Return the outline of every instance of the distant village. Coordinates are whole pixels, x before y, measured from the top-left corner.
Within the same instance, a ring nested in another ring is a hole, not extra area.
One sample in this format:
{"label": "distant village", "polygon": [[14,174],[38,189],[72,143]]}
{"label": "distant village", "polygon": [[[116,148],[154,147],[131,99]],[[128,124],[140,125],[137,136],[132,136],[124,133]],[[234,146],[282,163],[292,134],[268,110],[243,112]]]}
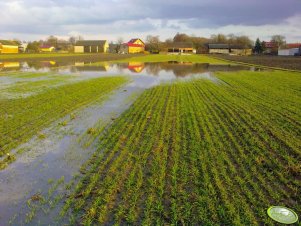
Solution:
{"label": "distant village", "polygon": [[147,36],[145,41],[139,38],[134,38],[126,42],[124,42],[121,38],[115,43],[110,43],[106,40],[85,40],[81,37],[70,37],[68,41],[59,39],[54,36],[49,36],[45,41],[23,42],[16,40],[0,40],[0,54],[27,53],[49,53],[53,52],[68,53],[113,53],[122,54],[145,53],[157,54],[161,52],[172,54],[218,54],[241,55],[264,54],[269,55],[292,56],[301,56],[301,43],[287,43],[282,35],[273,35],[269,41],[260,41],[258,38],[255,42],[251,40],[246,36],[224,35],[223,34],[213,35],[209,39],[207,38],[191,36],[185,34],[177,33],[174,37],[163,42],[159,40],[159,36]]}

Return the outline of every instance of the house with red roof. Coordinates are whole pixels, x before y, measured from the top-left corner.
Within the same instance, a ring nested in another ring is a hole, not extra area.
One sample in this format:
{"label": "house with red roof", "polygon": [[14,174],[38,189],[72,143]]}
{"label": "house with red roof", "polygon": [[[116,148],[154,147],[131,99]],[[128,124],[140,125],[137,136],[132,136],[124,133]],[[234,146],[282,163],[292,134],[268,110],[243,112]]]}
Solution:
{"label": "house with red roof", "polygon": [[133,38],[135,39],[132,39],[128,42],[123,44],[121,47],[121,48],[120,52],[123,53],[141,53],[145,51],[145,44],[142,40],[138,38]]}
{"label": "house with red roof", "polygon": [[290,49],[293,48],[300,48],[301,47],[301,43],[288,43],[287,45],[286,43],[286,48]]}
{"label": "house with red roof", "polygon": [[278,50],[278,55],[281,56],[300,56],[301,54],[301,43],[288,43],[290,44],[286,44],[285,47]]}
{"label": "house with red roof", "polygon": [[266,42],[266,41],[261,42],[263,43],[264,51],[265,54],[277,54],[278,48],[278,44],[276,42],[270,41]]}

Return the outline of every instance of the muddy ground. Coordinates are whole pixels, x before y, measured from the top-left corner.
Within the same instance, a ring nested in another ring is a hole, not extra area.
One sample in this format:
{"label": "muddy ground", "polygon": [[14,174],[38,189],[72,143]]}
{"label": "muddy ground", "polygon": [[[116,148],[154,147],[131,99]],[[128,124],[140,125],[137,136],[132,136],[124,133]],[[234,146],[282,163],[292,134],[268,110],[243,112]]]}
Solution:
{"label": "muddy ground", "polygon": [[293,70],[300,70],[301,72],[301,57],[287,56],[272,56],[268,55],[256,56],[240,56],[220,55],[216,56],[216,57],[228,60],[242,62],[252,64],[262,65],[264,66],[281,68]]}

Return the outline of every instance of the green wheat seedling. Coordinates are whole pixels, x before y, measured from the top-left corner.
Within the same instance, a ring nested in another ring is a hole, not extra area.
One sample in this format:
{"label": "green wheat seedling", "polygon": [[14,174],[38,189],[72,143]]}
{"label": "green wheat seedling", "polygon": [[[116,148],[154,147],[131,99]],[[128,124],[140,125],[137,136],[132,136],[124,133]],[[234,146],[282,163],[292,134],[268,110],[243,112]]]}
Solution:
{"label": "green wheat seedling", "polygon": [[[72,186],[72,190],[60,214],[70,219],[70,224],[97,225],[107,224],[126,225],[275,225],[265,212],[270,205],[284,205],[296,210],[301,210],[300,190],[301,186],[300,172],[301,140],[301,84],[300,75],[296,73],[282,72],[220,72],[215,75],[227,85],[219,84],[203,79],[160,85],[144,91],[129,108],[98,134],[96,139],[97,149],[86,163],[82,165],[79,178]],[[95,135],[85,134],[87,137]]]}
{"label": "green wheat seedling", "polygon": [[[45,138],[40,131],[51,124],[53,122],[70,114],[70,120],[74,120],[75,116],[74,111],[86,105],[96,101],[101,102],[105,100],[110,92],[118,88],[123,84],[128,81],[125,77],[111,77],[91,79],[86,81],[76,82],[49,89],[48,89],[41,93],[22,99],[1,99],[0,104],[0,115],[6,115],[7,117],[1,120],[0,129],[1,140],[0,141],[0,157],[2,157],[20,144],[26,142],[32,137],[37,134],[40,139]],[[0,167],[3,168],[12,161],[6,158],[0,162]],[[69,122],[69,120],[64,120],[59,123],[60,126],[66,126]]]}

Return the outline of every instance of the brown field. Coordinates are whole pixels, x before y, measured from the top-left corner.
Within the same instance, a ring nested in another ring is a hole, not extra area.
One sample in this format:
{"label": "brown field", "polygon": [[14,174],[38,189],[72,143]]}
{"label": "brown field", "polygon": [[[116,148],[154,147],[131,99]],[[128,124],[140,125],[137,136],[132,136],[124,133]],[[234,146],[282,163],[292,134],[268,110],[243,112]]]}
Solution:
{"label": "brown field", "polygon": [[238,56],[222,55],[218,55],[218,58],[220,58],[233,61],[242,62],[246,63],[251,64],[261,65],[271,67],[281,68],[293,70],[301,70],[301,57],[296,57],[276,56],[272,56],[268,55],[262,56]]}

